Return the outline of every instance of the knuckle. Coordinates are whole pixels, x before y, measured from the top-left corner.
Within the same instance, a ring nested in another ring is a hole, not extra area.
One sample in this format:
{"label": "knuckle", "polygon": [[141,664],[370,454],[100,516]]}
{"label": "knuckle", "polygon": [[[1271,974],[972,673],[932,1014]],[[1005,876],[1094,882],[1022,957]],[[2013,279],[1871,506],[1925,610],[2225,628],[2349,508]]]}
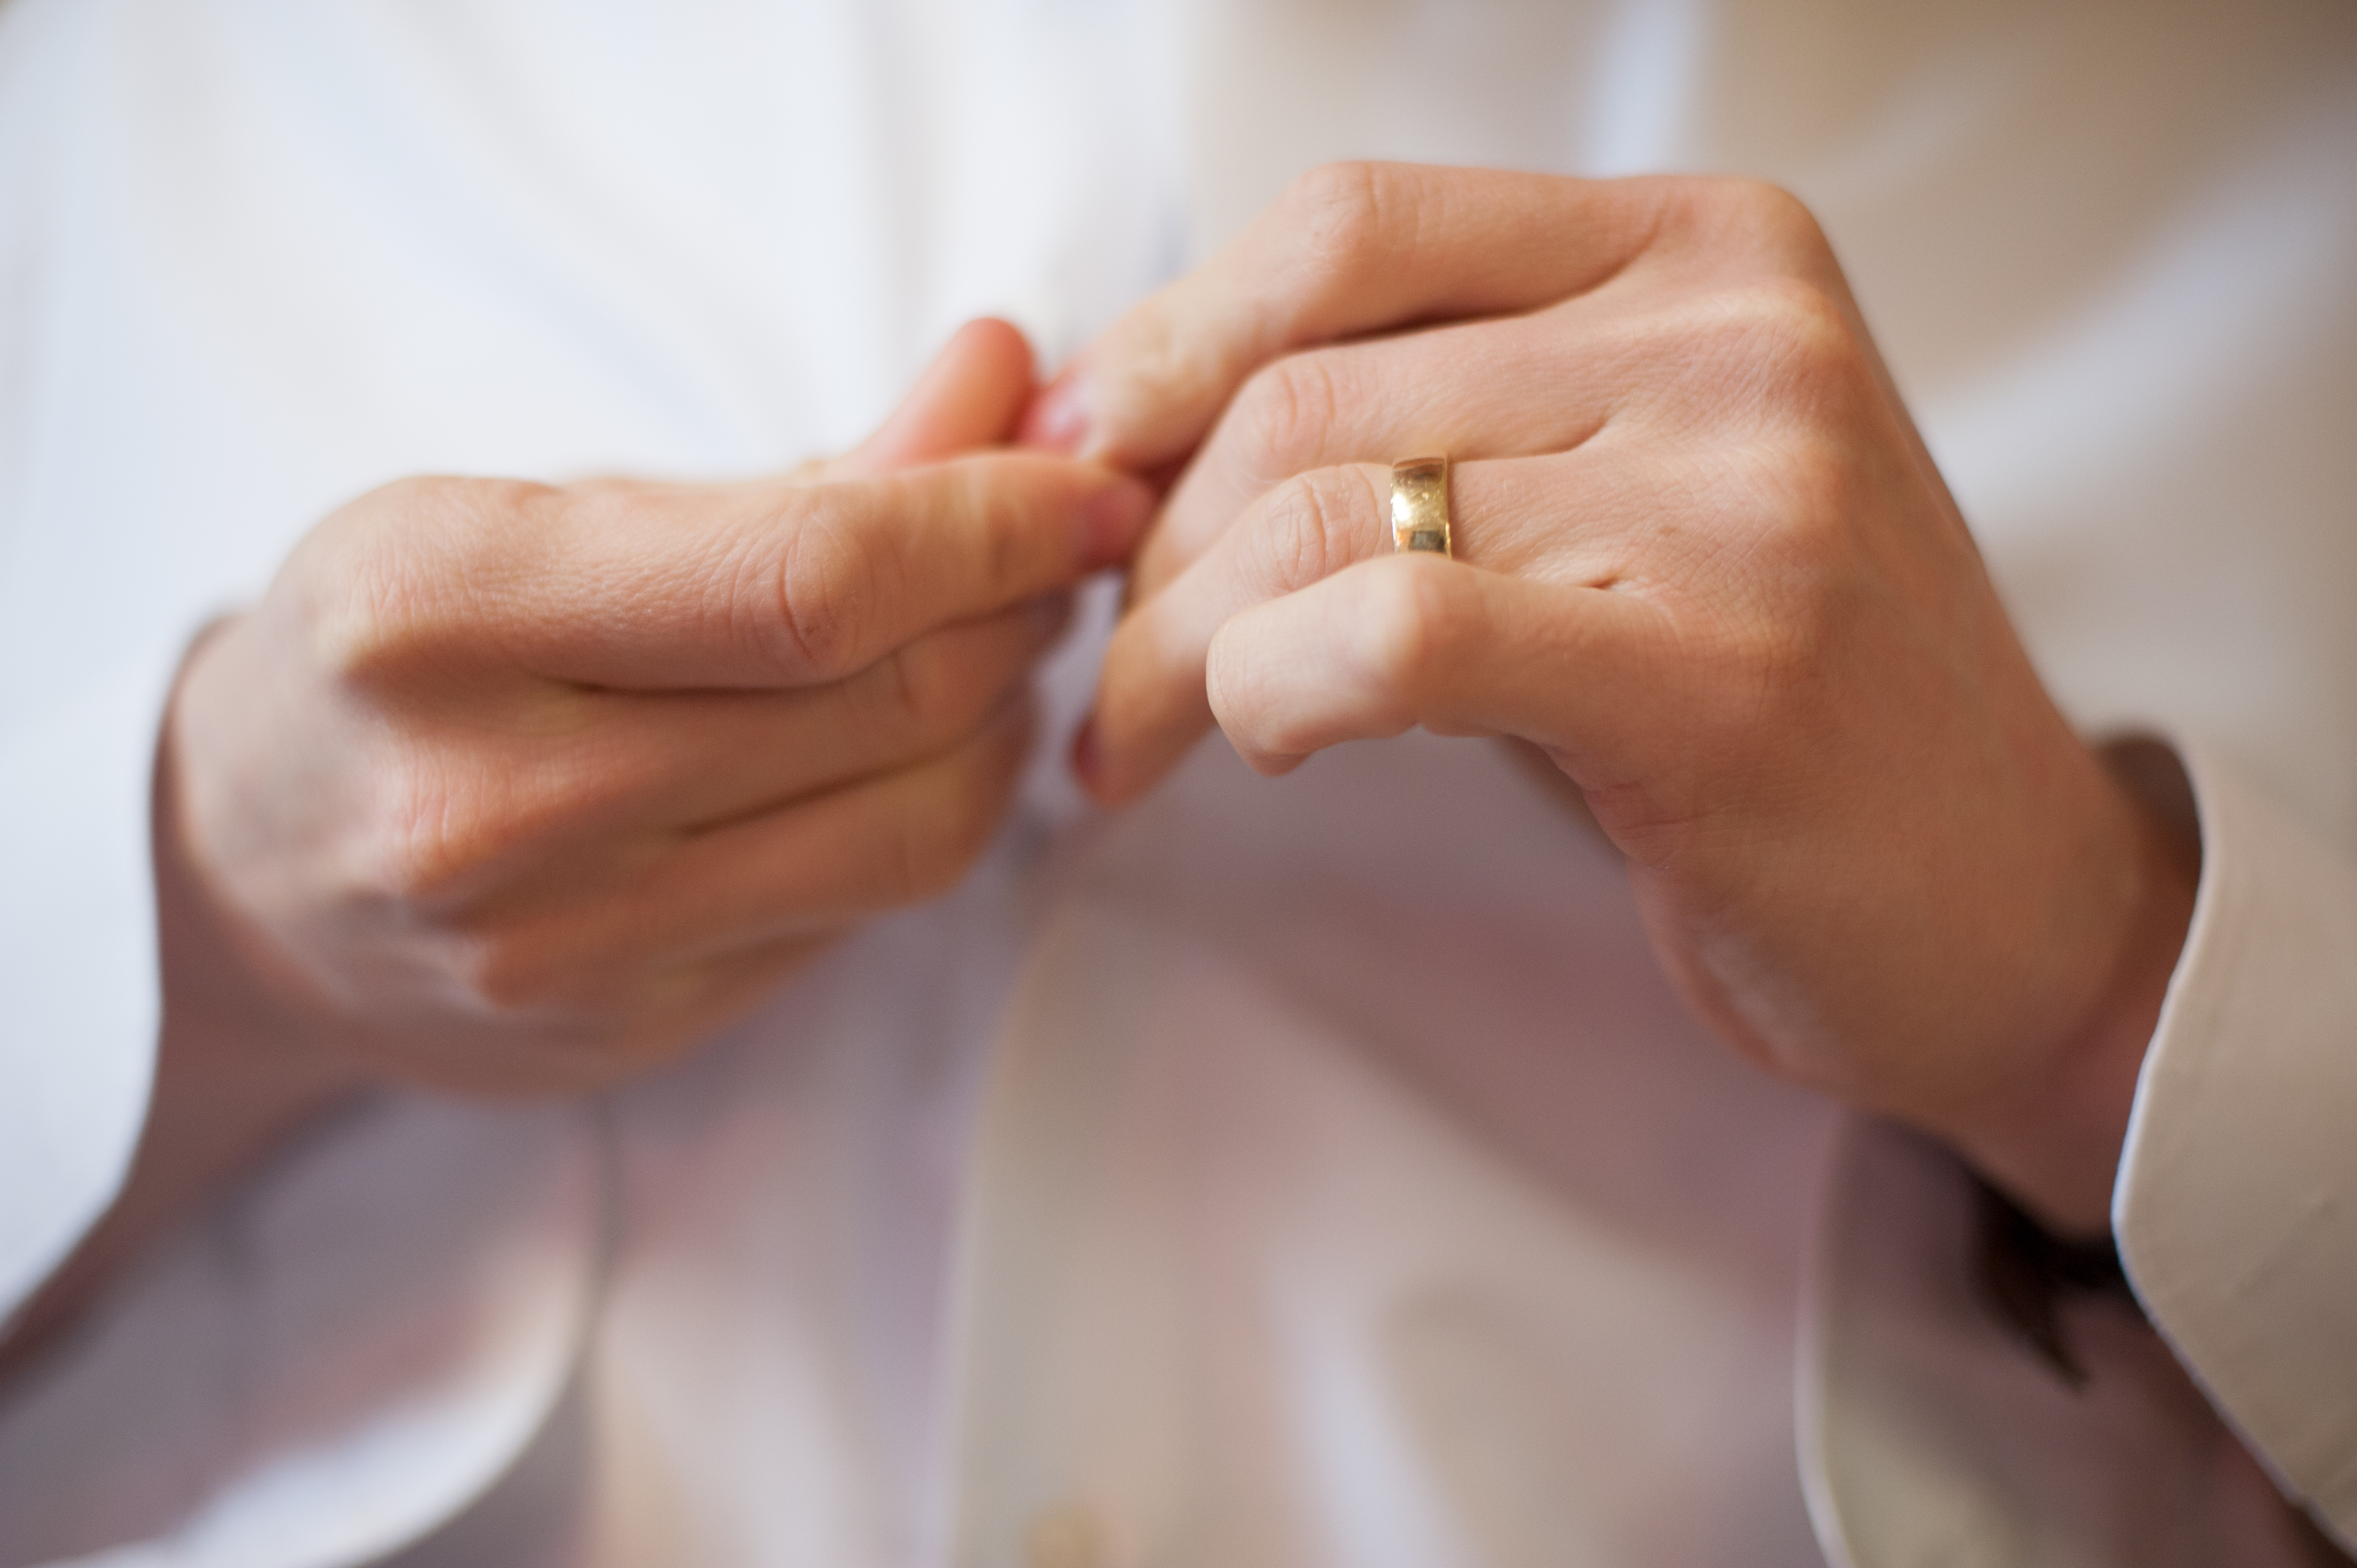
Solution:
{"label": "knuckle", "polygon": [[1381,202],[1377,188],[1380,166],[1364,159],[1342,159],[1314,166],[1295,177],[1281,198],[1281,206],[1297,226],[1313,231],[1356,232],[1377,214]]}
{"label": "knuckle", "polygon": [[485,585],[514,572],[519,544],[518,515],[537,513],[553,493],[545,487],[517,481],[418,477],[393,481],[339,513],[298,548],[300,611],[312,665],[338,685],[360,693],[397,686],[421,669],[445,662],[453,644],[479,634],[479,600]]}
{"label": "knuckle", "polygon": [[1785,188],[1766,181],[1742,180],[1736,182],[1738,206],[1764,235],[1819,246],[1824,243],[1821,227],[1803,200]]}
{"label": "knuckle", "polygon": [[1868,353],[1840,304],[1817,285],[1798,277],[1776,276],[1755,280],[1724,292],[1717,298],[1720,359],[1735,365],[1737,384],[1755,398],[1761,411],[1782,424],[1794,420],[1837,425],[1851,420],[1872,393],[1873,371]]}
{"label": "knuckle", "polygon": [[1360,279],[1380,266],[1394,249],[1392,231],[1401,195],[1394,169],[1377,162],[1351,160],[1320,166],[1296,178],[1281,205],[1298,241],[1303,263],[1318,277],[1338,281]]}
{"label": "knuckle", "polygon": [[487,798],[479,783],[464,779],[440,757],[414,757],[389,771],[360,861],[360,880],[364,897],[371,903],[409,912],[431,911],[462,899],[478,886],[485,870],[500,859],[511,837],[503,815]]}
{"label": "knuckle", "polygon": [[1254,575],[1273,593],[1291,593],[1321,580],[1357,557],[1350,543],[1351,532],[1376,529],[1380,524],[1372,513],[1364,511],[1364,488],[1352,471],[1329,469],[1294,475],[1272,490],[1262,506],[1259,524],[1245,534]]}
{"label": "knuckle", "polygon": [[852,673],[890,573],[891,531],[862,534],[854,519],[822,498],[791,522],[783,554],[770,562],[749,542],[745,555],[729,568],[734,574],[759,576],[759,585],[723,596],[725,603],[760,605],[756,625],[770,659],[792,679],[823,682]]}
{"label": "knuckle", "polygon": [[1820,287],[1797,279],[1781,279],[1769,287],[1772,295],[1772,322],[1785,359],[1807,386],[1852,385],[1860,381],[1867,364],[1862,342],[1838,304]]}
{"label": "knuckle", "polygon": [[1174,307],[1168,294],[1156,294],[1117,322],[1088,356],[1102,375],[1110,372],[1109,383],[1101,383],[1100,392],[1125,393],[1139,406],[1153,407],[1184,396],[1187,388],[1216,380],[1215,361],[1208,358],[1204,335],[1192,329],[1186,315]]}
{"label": "knuckle", "polygon": [[629,780],[604,765],[596,747],[576,747],[554,730],[543,734],[528,757],[503,739],[479,745],[413,736],[402,739],[377,766],[375,786],[354,820],[361,824],[360,848],[350,858],[362,897],[378,907],[431,918],[462,910],[509,878],[580,841],[584,832],[631,791]]}
{"label": "knuckle", "polygon": [[1838,306],[1823,289],[1804,279],[1781,275],[1758,279],[1733,292],[1730,303],[1748,334],[1763,350],[1803,366],[1849,362],[1855,359],[1855,338]]}
{"label": "knuckle", "polygon": [[1714,177],[1693,180],[1687,187],[1704,228],[1753,253],[1788,260],[1815,259],[1830,250],[1819,223],[1806,203],[1788,189],[1767,181],[1733,177]]}
{"label": "knuckle", "polygon": [[1233,415],[1253,476],[1259,485],[1272,482],[1322,463],[1329,437],[1341,413],[1342,396],[1334,354],[1311,351],[1277,360],[1254,374],[1238,397]]}

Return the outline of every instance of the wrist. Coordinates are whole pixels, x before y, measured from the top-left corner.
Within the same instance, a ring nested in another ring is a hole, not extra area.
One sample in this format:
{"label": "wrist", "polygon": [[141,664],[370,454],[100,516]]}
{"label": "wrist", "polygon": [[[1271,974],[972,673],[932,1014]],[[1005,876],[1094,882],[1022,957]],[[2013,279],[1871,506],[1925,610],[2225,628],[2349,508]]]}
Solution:
{"label": "wrist", "polygon": [[2183,776],[2173,756],[2155,742],[2114,745],[2102,754],[2112,828],[2120,847],[2108,857],[2123,885],[2118,920],[2096,948],[2092,1001],[2037,1059],[2037,1068],[1999,1116],[1957,1143],[1967,1158],[2058,1236],[2092,1236],[2108,1230],[2111,1194],[2141,1068],[2190,926],[2201,865],[2201,846]]}

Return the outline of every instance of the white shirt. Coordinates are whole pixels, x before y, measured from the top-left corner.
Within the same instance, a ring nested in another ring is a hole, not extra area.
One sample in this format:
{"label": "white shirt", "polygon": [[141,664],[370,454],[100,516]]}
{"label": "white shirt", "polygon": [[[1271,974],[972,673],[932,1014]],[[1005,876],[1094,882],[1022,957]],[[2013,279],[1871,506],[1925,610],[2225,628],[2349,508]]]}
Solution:
{"label": "white shirt", "polygon": [[[2282,1481],[2348,1536],[2357,1520],[2357,667],[2343,605],[2357,578],[2357,12],[2319,0],[2224,7],[1770,5],[847,4],[421,7],[16,0],[0,32],[0,1303],[23,1299],[111,1198],[142,1114],[156,1018],[145,791],[161,694],[194,628],[253,596],[309,523],[366,486],[412,471],[748,473],[853,441],[958,319],[996,309],[1060,353],[1234,228],[1301,167],[1347,154],[1614,172],[1701,166],[1777,177],[1819,212],[2047,680],[2090,732],[2157,725],[2193,768],[2205,841],[2201,903],[2140,1088],[2117,1218],[2138,1291],[2178,1353]],[[398,1097],[320,1132],[151,1267],[67,1352],[0,1397],[0,1563],[1617,1563],[2218,1562],[2265,1532],[2235,1448],[2146,1343],[2091,1318],[2098,1391],[2069,1396],[1973,1302],[1953,1164],[1753,1076],[1683,1014],[1647,956],[1618,867],[1486,746],[1420,739],[1340,750],[1283,782],[1253,779],[1213,741],[1150,803],[1113,821],[1081,809],[1046,753],[1005,836],[958,895],[875,926],[691,1061],[596,1105],[500,1112]],[[1084,702],[1094,644],[1081,636],[1049,677],[1056,713]]]}

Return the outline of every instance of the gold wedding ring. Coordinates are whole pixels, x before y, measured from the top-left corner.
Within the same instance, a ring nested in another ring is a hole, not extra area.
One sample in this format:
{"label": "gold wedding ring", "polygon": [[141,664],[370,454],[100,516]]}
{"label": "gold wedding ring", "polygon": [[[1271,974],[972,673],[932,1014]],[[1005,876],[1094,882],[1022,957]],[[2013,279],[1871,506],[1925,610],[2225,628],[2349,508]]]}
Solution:
{"label": "gold wedding ring", "polygon": [[1452,556],[1448,497],[1449,462],[1444,456],[1410,459],[1394,464],[1392,471],[1391,517],[1394,553],[1410,552],[1436,553],[1447,557]]}

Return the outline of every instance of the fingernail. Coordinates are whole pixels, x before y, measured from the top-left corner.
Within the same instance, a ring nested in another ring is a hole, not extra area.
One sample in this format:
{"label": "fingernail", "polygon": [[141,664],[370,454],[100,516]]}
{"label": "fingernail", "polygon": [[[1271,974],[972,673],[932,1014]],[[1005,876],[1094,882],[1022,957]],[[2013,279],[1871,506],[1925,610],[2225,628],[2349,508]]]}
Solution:
{"label": "fingernail", "polygon": [[1124,563],[1130,557],[1156,505],[1153,494],[1138,482],[1124,478],[1115,480],[1082,504],[1080,516],[1082,556],[1087,568],[1096,569]]}
{"label": "fingernail", "polygon": [[1089,400],[1083,380],[1070,369],[1061,374],[1029,404],[1018,429],[1017,438],[1020,445],[1068,456],[1078,456],[1087,445],[1091,431]]}

